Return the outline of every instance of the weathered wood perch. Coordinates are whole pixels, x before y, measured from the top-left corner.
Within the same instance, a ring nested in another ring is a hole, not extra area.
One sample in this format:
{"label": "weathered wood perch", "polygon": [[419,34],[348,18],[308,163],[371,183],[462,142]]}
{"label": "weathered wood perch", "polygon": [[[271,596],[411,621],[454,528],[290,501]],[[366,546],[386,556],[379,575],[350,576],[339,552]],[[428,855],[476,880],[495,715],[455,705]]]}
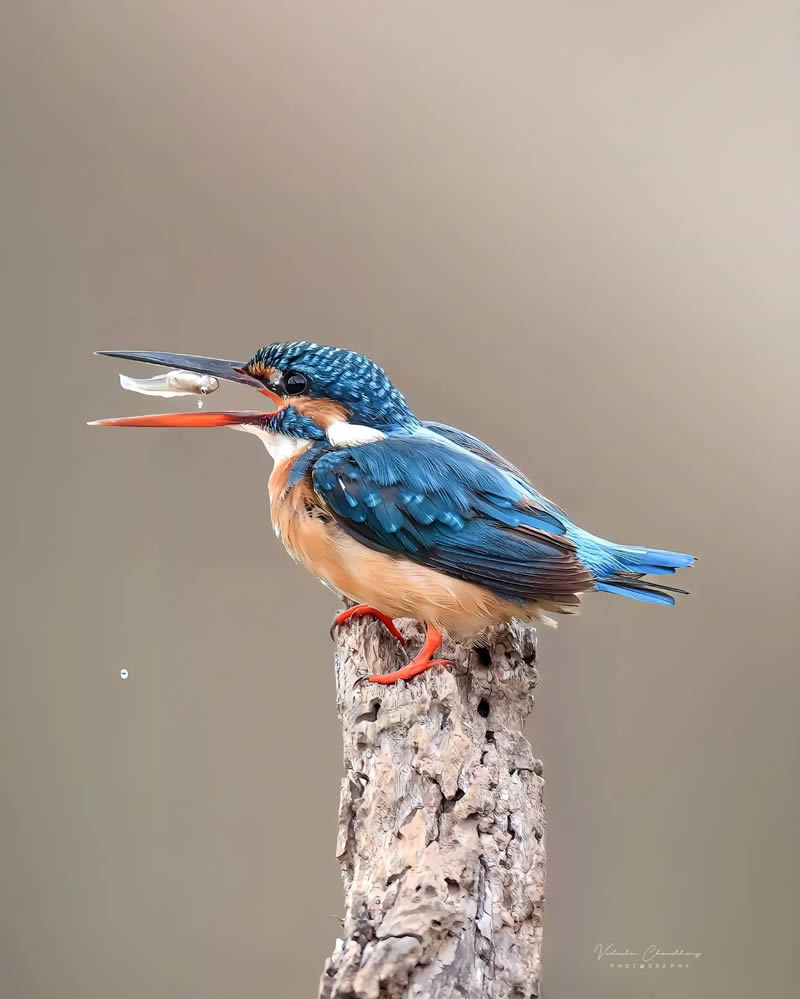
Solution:
{"label": "weathered wood perch", "polygon": [[409,644],[403,649],[377,622],[363,620],[338,629],[336,669],[338,708],[343,728],[345,773],[341,791],[337,851],[346,892],[343,929],[321,977],[320,999],[533,999],[540,995],[540,959],[544,881],[542,770],[522,729],[534,702],[536,631],[513,625],[492,630],[478,640],[479,649],[448,643],[442,653],[456,665],[450,670],[436,668],[406,683],[388,686],[355,683],[360,674],[397,669],[422,642],[422,628],[408,620],[398,623]]}

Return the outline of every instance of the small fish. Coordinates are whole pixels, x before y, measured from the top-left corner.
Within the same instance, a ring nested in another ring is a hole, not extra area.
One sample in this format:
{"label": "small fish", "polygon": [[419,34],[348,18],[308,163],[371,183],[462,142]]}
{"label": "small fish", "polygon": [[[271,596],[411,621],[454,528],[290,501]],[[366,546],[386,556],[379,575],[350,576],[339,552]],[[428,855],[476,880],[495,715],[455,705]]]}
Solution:
{"label": "small fish", "polygon": [[149,378],[133,378],[120,373],[119,377],[121,386],[125,389],[146,395],[168,398],[183,396],[199,395],[204,396],[213,392],[219,388],[219,380],[213,376],[180,370],[171,370],[165,373]]}

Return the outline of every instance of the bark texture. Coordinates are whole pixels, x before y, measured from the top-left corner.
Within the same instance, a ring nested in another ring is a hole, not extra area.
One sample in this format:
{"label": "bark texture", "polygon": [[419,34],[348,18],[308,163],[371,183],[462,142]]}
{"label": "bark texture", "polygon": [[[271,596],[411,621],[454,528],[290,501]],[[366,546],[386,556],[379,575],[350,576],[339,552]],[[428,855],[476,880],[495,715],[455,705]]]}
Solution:
{"label": "bark texture", "polygon": [[446,643],[441,654],[455,663],[452,669],[436,668],[410,681],[388,686],[355,683],[360,674],[398,669],[421,646],[423,629],[413,622],[398,622],[408,644],[401,647],[376,621],[364,620],[347,624],[337,632],[336,673],[338,708],[343,728],[345,776],[342,782],[337,850],[346,891],[343,929],[321,977],[320,999],[534,999],[540,995],[540,958],[544,880],[542,768],[522,730],[534,702],[536,631],[514,625],[491,630],[468,646]]}

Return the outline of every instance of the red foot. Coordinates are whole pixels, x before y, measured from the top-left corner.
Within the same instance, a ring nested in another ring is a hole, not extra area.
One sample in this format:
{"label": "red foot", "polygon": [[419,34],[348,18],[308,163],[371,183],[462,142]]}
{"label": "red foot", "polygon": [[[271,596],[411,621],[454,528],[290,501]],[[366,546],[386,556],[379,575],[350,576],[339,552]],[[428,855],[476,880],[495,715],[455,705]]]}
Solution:
{"label": "red foot", "polygon": [[397,671],[385,674],[377,674],[366,677],[367,681],[382,684],[393,684],[400,680],[407,680],[424,672],[434,666],[445,666],[450,664],[446,659],[431,659],[431,655],[441,645],[442,635],[439,630],[428,624],[426,638],[423,646],[419,653],[404,667]]}
{"label": "red foot", "polygon": [[398,640],[403,644],[405,640],[395,625],[393,619],[389,616],[366,604],[360,604],[342,611],[335,616],[331,629],[332,634],[334,629],[355,617],[368,616],[373,617],[382,622],[389,632]]}

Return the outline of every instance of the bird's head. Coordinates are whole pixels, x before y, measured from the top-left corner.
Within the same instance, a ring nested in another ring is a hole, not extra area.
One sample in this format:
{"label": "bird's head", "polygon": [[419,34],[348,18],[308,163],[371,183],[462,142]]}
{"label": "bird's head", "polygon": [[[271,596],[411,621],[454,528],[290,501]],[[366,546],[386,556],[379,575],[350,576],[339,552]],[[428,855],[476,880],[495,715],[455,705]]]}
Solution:
{"label": "bird's head", "polygon": [[334,443],[371,439],[393,428],[408,428],[418,422],[398,389],[394,387],[383,369],[370,359],[354,351],[306,342],[274,343],[258,350],[250,360],[242,363],[192,355],[137,351],[100,351],[104,355],[160,365],[248,385],[262,393],[287,412],[277,419],[271,414],[259,412],[194,412],[135,417],[96,421],[98,425],[204,427],[218,426],[261,427],[270,416],[270,429],[282,434],[312,440],[327,437]]}
{"label": "bird's head", "polygon": [[244,367],[247,374],[263,383],[264,388],[282,405],[290,405],[308,415],[325,412],[326,408],[339,408],[343,419],[350,423],[377,428],[391,428],[416,422],[402,394],[394,387],[383,369],[363,355],[353,351],[306,342],[272,344],[259,350]]}

